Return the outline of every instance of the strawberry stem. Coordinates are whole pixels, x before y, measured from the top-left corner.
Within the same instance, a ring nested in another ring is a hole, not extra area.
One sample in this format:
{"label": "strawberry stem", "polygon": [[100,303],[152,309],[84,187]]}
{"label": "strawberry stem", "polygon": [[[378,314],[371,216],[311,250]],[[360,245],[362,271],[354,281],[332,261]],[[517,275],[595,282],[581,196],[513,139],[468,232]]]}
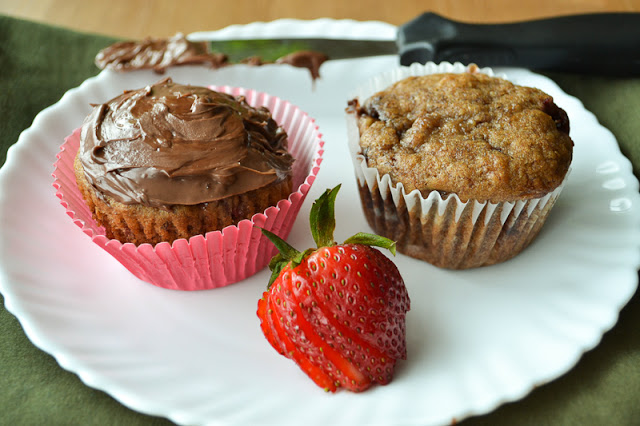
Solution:
{"label": "strawberry stem", "polygon": [[274,244],[280,253],[282,258],[290,260],[297,256],[300,252],[293,247],[281,238],[275,234],[265,229],[261,228],[262,233]]}
{"label": "strawberry stem", "polygon": [[379,247],[387,249],[395,256],[396,254],[396,242],[385,237],[374,234],[360,232],[345,240],[343,244],[359,244]]}
{"label": "strawberry stem", "polygon": [[310,227],[313,238],[318,248],[323,247],[331,246],[335,244],[334,239],[335,223],[335,204],[336,196],[341,186],[340,184],[332,189],[327,189],[313,204],[310,213]]}

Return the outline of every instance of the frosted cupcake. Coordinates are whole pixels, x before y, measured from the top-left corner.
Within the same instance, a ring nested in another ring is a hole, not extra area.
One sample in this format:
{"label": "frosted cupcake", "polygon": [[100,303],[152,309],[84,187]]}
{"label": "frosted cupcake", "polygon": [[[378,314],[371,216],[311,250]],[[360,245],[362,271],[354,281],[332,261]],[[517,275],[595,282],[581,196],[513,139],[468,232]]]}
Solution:
{"label": "frosted cupcake", "polygon": [[[56,186],[63,202],[97,243],[111,253],[140,278],[164,287],[186,289],[210,288],[231,283],[250,275],[265,266],[272,251],[254,230],[254,225],[279,228],[287,234],[314,177],[320,161],[322,143],[313,120],[292,105],[271,96],[241,89],[224,88],[220,91],[175,83],[168,78],[142,89],[128,91],[103,104],[95,105],[80,131],[68,138],[56,167]],[[278,121],[296,130],[292,138]],[[68,167],[72,168],[75,182],[68,182]],[[277,118],[267,106],[277,109]]]}
{"label": "frosted cupcake", "polygon": [[403,68],[378,78],[360,90],[348,108],[349,136],[363,208],[369,224],[378,233],[397,241],[398,251],[444,268],[463,269],[499,263],[516,255],[532,242],[540,230],[561,190],[572,159],[573,143],[569,136],[569,121],[566,113],[554,103],[552,97],[537,89],[515,85],[504,79],[493,76],[490,70],[481,71],[475,66],[426,64]]}
{"label": "frosted cupcake", "polygon": [[105,228],[107,237],[134,244],[168,242],[222,229],[263,211],[291,193],[291,171],[293,159],[287,150],[287,133],[273,120],[267,108],[253,108],[243,99],[201,87],[182,85],[166,79],[143,89],[128,91],[102,105],[96,105],[82,127],[80,146],[74,166],[78,186],[97,223]]}

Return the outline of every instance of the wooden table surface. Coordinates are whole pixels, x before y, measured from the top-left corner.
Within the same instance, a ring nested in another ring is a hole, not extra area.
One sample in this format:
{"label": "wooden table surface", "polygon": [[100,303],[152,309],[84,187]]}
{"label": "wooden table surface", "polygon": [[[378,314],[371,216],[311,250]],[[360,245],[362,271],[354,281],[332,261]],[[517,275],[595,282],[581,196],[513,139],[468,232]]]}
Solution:
{"label": "wooden table surface", "polygon": [[281,18],[313,19],[324,17],[339,19],[378,20],[400,25],[424,11],[432,11],[453,19],[471,22],[502,22],[571,14],[612,11],[623,12],[640,12],[640,0],[523,0],[519,1],[507,0],[486,1],[478,0],[373,0],[361,1],[329,0],[312,1],[296,0],[192,0],[184,2],[164,0],[112,0],[106,1],[76,0],[0,0],[0,13],[87,32],[133,39],[139,39],[147,36],[166,37],[179,32],[187,33],[198,31],[219,29],[232,24],[244,24],[256,21],[269,21]]}

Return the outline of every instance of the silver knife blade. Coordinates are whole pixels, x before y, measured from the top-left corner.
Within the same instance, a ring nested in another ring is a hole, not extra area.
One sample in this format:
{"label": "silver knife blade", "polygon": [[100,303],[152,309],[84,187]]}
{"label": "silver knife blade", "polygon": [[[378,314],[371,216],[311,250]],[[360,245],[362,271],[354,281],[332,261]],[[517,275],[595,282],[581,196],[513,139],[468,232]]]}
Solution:
{"label": "silver knife blade", "polygon": [[330,60],[346,59],[385,55],[398,55],[398,47],[396,41],[339,39],[323,38],[285,38],[281,39],[257,39],[235,40],[217,40],[209,42],[209,48],[212,53],[225,53],[231,62],[239,62],[253,56],[262,58],[266,62],[273,62],[289,54],[304,51],[315,51],[325,53]]}
{"label": "silver knife blade", "polygon": [[232,63],[251,56],[259,56],[266,61],[273,61],[278,58],[297,51],[310,50],[326,54],[330,60],[394,54],[398,54],[402,65],[409,65],[414,62],[440,61],[475,63],[480,66],[518,66],[532,69],[586,73],[625,75],[640,75],[640,13],[601,13],[565,16],[520,22],[496,24],[481,24],[457,22],[432,13],[424,13],[415,19],[399,27],[396,41],[364,40],[343,40],[329,38],[311,39],[288,38],[267,40],[240,40],[210,41],[210,49],[227,54]]}

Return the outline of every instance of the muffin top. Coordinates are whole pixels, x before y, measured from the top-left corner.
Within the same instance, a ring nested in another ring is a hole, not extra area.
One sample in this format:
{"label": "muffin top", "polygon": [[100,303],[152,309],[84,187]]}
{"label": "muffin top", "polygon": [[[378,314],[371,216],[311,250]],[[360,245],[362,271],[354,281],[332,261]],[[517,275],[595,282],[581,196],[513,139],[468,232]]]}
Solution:
{"label": "muffin top", "polygon": [[572,159],[573,143],[569,136],[569,121],[566,113],[554,103],[552,97],[537,89],[515,85],[503,79],[475,72],[460,74],[446,73],[407,78],[368,98],[361,107],[356,100],[351,101],[349,110],[357,115],[360,134],[360,145],[368,166],[378,169],[381,175],[389,174],[394,184],[402,183],[407,193],[417,188],[425,197],[434,189],[444,194],[455,193],[464,201],[470,199],[497,202],[536,198],[552,191],[562,183]]}
{"label": "muffin top", "polygon": [[293,159],[287,150],[287,134],[272,118],[268,109],[250,107],[242,97],[235,97],[206,88],[177,84],[168,78],[139,90],[127,91],[104,104],[95,105],[83,124],[78,155],[88,181],[97,189],[98,194],[107,195],[125,204],[140,204],[157,207],[200,204],[252,191],[290,176]]}

